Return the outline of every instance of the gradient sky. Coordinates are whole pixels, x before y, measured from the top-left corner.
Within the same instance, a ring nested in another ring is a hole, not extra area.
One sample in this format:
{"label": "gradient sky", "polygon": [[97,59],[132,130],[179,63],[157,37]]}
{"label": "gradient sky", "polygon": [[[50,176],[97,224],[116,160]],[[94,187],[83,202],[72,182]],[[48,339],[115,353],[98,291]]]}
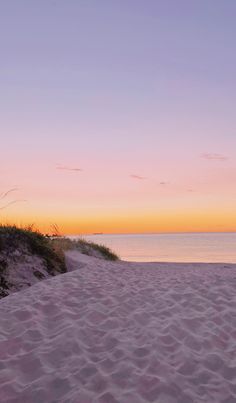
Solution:
{"label": "gradient sky", "polygon": [[33,223],[47,232],[52,223],[57,223],[63,233],[99,232],[236,231],[236,43],[236,0],[230,0],[27,0],[0,1],[0,131],[1,135],[0,162],[0,194],[17,187],[0,200],[0,208],[16,200],[21,200],[0,210],[1,222],[15,222],[22,225]]}

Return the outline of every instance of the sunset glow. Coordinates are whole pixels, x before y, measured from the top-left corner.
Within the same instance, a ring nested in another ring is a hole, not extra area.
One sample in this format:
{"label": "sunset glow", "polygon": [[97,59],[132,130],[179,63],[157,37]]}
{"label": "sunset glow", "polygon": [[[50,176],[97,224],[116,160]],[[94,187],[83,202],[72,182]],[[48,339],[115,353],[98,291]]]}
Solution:
{"label": "sunset glow", "polygon": [[50,1],[43,0],[35,4],[25,1],[15,2],[14,12],[9,2],[3,2],[0,8],[1,19],[0,32],[4,41],[1,65],[1,119],[0,204],[1,223],[32,224],[47,233],[55,222],[64,234],[74,234],[100,232],[109,233],[183,232],[213,232],[236,231],[236,88],[235,81],[236,53],[232,52],[236,33],[235,20],[236,2],[208,1],[204,8],[202,2],[175,1],[79,2]]}

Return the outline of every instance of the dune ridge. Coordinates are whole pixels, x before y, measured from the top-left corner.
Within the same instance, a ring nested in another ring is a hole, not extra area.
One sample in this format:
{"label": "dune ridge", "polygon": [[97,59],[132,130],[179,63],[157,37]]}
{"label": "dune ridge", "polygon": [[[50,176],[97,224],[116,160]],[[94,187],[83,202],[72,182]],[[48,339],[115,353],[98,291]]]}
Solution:
{"label": "dune ridge", "polygon": [[136,263],[120,262],[111,262],[83,255],[72,250],[65,254],[69,272],[41,282],[25,290],[0,300],[0,402],[15,403],[57,403],[141,403],[148,402],[171,403],[234,403],[236,399],[236,265],[216,264]]}

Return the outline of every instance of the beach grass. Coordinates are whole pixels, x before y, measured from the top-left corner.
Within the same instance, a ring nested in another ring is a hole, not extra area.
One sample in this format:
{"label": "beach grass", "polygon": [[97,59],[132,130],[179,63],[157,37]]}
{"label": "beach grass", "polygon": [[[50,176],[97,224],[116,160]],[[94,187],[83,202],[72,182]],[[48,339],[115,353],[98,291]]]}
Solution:
{"label": "beach grass", "polygon": [[92,242],[88,242],[82,239],[74,240],[56,234],[52,235],[44,235],[33,226],[25,227],[18,227],[15,225],[0,225],[0,298],[7,296],[14,290],[18,290],[22,287],[26,287],[31,285],[36,282],[68,271],[66,263],[65,252],[69,250],[75,250],[85,255],[96,257],[101,259],[113,261],[118,260],[118,256],[113,253],[110,249],[102,245],[98,245]]}
{"label": "beach grass", "polygon": [[63,254],[57,254],[52,246],[50,238],[44,235],[37,230],[32,227],[33,226],[22,228],[18,227],[14,225],[9,226],[1,225],[0,228],[0,253],[2,253],[9,256],[13,252],[20,249],[30,254],[40,256],[38,257],[43,258],[46,264],[48,273],[53,275],[55,271],[60,273],[64,273],[67,271]]}
{"label": "beach grass", "polygon": [[53,247],[58,254],[60,254],[64,251],[69,250],[77,250],[81,253],[90,256],[94,256],[102,258],[107,260],[114,261],[119,260],[119,257],[109,248],[104,245],[100,245],[90,241],[87,241],[81,238],[76,240],[65,237],[56,237],[51,239]]}
{"label": "beach grass", "polygon": [[9,253],[17,248],[20,244],[28,248],[31,253],[44,258],[50,268],[53,259],[58,262],[59,271],[64,272],[66,271],[64,260],[64,251],[74,249],[84,254],[91,256],[96,255],[107,260],[115,261],[119,259],[117,255],[106,246],[97,244],[80,238],[76,240],[61,236],[52,236],[43,234],[32,226],[24,227],[18,227],[14,225],[0,225],[0,252],[6,249]]}

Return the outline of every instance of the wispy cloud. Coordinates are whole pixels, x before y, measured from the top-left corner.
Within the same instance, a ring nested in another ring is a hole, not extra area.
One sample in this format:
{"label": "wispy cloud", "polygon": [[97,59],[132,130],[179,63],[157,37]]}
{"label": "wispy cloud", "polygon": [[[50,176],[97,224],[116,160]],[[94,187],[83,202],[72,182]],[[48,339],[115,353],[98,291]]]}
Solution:
{"label": "wispy cloud", "polygon": [[162,181],[158,183],[160,184],[158,185],[165,186],[169,184],[169,182]]}
{"label": "wispy cloud", "polygon": [[148,178],[140,175],[132,174],[129,176],[133,179],[140,180],[144,180]]}
{"label": "wispy cloud", "polygon": [[55,168],[58,170],[68,171],[73,172],[81,172],[84,171],[80,168],[76,167],[72,167],[60,165],[59,165]]}
{"label": "wispy cloud", "polygon": [[200,155],[202,159],[213,161],[212,160],[220,161],[224,161],[228,160],[228,157],[222,154],[216,153],[204,153]]}

